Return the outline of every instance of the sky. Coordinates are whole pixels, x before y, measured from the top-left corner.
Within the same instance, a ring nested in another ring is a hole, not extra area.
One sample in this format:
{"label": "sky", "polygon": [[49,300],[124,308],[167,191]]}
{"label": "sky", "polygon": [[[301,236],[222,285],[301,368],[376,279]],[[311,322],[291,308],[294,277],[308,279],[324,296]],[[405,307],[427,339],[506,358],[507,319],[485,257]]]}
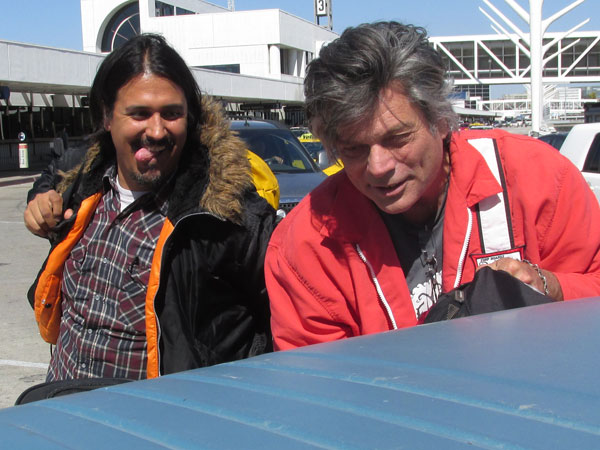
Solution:
{"label": "sky", "polygon": [[[374,0],[367,2],[360,0],[331,0],[333,9],[333,30],[339,34],[347,27],[378,20],[396,20],[425,27],[431,36],[446,36],[472,34],[494,34],[489,21],[479,10],[480,6],[489,11],[483,0]],[[0,39],[77,50],[82,50],[82,40],[80,6],[80,0],[0,0]],[[314,21],[314,0],[235,0],[236,10],[277,8],[307,20]],[[553,24],[548,31],[566,31],[588,18],[592,19],[582,30],[600,30],[600,0],[586,0]],[[504,0],[488,0],[524,31],[528,30],[527,26],[512,10]],[[543,17],[546,18],[575,2],[575,0],[544,0]],[[514,0],[525,9],[529,11],[529,0]],[[211,0],[212,4],[227,7],[228,0]]]}

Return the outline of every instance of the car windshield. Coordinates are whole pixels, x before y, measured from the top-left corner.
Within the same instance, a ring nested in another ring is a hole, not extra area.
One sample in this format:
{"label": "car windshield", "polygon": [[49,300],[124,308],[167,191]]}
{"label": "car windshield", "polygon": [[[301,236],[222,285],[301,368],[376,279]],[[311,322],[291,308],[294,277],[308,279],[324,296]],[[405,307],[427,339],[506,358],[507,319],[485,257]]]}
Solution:
{"label": "car windshield", "polygon": [[318,156],[319,152],[324,150],[324,148],[321,142],[320,141],[316,141],[312,142],[304,141],[306,142],[302,142],[302,144],[307,150],[313,159],[318,160]]}
{"label": "car windshield", "polygon": [[282,129],[250,128],[240,128],[235,130],[239,135],[247,144],[250,150],[262,158],[269,166],[274,173],[282,172],[287,173],[301,173],[314,172],[318,171],[315,165],[299,142],[295,139],[289,130]]}

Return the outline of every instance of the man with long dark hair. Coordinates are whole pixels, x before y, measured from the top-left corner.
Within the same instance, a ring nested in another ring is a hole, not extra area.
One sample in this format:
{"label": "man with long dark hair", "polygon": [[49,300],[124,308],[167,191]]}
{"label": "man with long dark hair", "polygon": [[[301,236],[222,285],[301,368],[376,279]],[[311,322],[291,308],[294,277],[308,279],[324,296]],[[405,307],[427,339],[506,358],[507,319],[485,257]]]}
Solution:
{"label": "man with long dark hair", "polygon": [[[179,54],[159,35],[145,34],[135,37],[107,56],[100,66],[90,91],[90,110],[96,131],[91,137],[80,165],[62,175],[56,191],[48,191],[30,202],[24,218],[32,232],[50,237],[52,250],[29,294],[42,337],[55,346],[48,373],[47,381],[94,377],[140,379],[252,356],[270,350],[269,309],[263,275],[265,247],[274,226],[275,210],[256,194],[244,143],[232,134],[219,106],[202,96],[193,75]],[[67,213],[57,226],[39,213],[40,197],[50,207],[45,210],[59,217]]]}

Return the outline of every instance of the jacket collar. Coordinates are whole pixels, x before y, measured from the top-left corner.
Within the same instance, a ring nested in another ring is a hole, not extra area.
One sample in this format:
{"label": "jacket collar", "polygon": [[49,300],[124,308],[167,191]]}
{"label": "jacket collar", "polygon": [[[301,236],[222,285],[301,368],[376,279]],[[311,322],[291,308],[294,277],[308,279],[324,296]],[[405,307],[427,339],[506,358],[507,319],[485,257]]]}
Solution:
{"label": "jacket collar", "polygon": [[454,189],[464,195],[468,207],[471,208],[484,199],[502,191],[502,188],[490,170],[483,156],[469,143],[469,139],[475,139],[485,137],[495,138],[494,133],[487,133],[483,137],[480,132],[468,131],[453,133],[450,144],[451,177],[450,182]]}

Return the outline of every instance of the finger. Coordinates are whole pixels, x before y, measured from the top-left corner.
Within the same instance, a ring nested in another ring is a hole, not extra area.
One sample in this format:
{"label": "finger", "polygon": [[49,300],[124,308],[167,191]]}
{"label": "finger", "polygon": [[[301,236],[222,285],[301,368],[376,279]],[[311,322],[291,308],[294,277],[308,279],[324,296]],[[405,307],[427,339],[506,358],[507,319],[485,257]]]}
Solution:
{"label": "finger", "polygon": [[495,262],[496,264],[497,270],[503,270],[524,283],[534,287],[539,288],[541,283],[537,273],[529,264],[512,258],[503,258]]}
{"label": "finger", "polygon": [[73,215],[73,209],[66,209],[64,213],[64,219],[66,220],[70,219]]}
{"label": "finger", "polygon": [[62,217],[63,201],[62,196],[55,191],[48,191],[48,205],[51,211],[52,215],[56,221],[60,220]]}
{"label": "finger", "polygon": [[24,216],[24,222],[27,229],[32,233],[39,236],[43,237],[47,237],[47,230],[42,228],[40,224],[40,219],[36,219],[33,212],[32,208],[28,207],[25,211]]}
{"label": "finger", "polygon": [[58,221],[54,211],[54,205],[47,196],[36,201],[34,198],[34,203],[32,206],[31,210],[36,220],[41,227],[46,229],[51,228],[56,225]]}
{"label": "finger", "polygon": [[45,217],[48,213],[48,205],[44,202],[40,200],[36,198],[29,203],[27,209],[30,213],[33,220],[37,225],[37,227],[44,229],[48,229],[47,221]]}
{"label": "finger", "polygon": [[528,263],[507,257],[499,259],[487,265],[483,265],[476,270],[478,270],[484,267],[489,267],[494,270],[501,270],[506,272],[517,279],[541,292],[544,290],[544,284],[536,270],[531,267]]}

